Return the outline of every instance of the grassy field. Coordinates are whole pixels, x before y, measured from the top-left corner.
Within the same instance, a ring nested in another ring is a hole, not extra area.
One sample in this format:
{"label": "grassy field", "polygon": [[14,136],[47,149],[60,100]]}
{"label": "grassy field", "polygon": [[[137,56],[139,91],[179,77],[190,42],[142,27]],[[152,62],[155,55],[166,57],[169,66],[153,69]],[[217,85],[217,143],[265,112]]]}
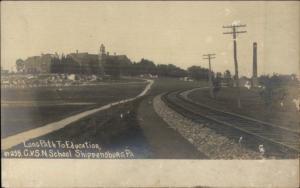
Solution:
{"label": "grassy field", "polygon": [[17,88],[6,88],[1,90],[1,101],[49,101],[72,102],[85,102],[102,103],[106,100],[110,98],[114,98],[130,96],[139,92],[141,92],[146,84],[144,83],[123,84],[119,84],[115,83],[115,84],[100,85],[82,86],[58,87],[42,87],[21,89]]}
{"label": "grassy field", "polygon": [[[33,140],[37,140],[41,139],[48,140],[52,140],[71,141],[75,143],[89,142],[99,144],[104,151],[120,151],[126,148],[130,149],[134,154],[134,158],[154,158],[153,154],[153,150],[148,143],[149,141],[145,135],[139,123],[140,119],[137,115],[137,111],[139,108],[142,101],[144,105],[150,103],[144,107],[147,112],[152,107],[151,103],[152,97],[158,94],[172,90],[184,89],[188,89],[201,86],[206,83],[196,82],[188,82],[180,81],[177,79],[161,78],[156,80],[149,93],[145,96],[137,100],[124,104],[116,106],[108,110],[102,111],[84,118],[67,126],[64,128]],[[143,115],[146,116],[150,119],[154,119],[153,115],[158,116],[154,113],[147,113]],[[22,145],[19,145],[11,149],[24,149]],[[179,156],[181,151],[177,151],[175,147],[172,149],[177,152]],[[156,139],[154,134],[152,141]],[[123,113],[123,118],[119,115]],[[158,151],[154,151],[156,155]],[[119,88],[124,90],[126,88]]]}
{"label": "grassy field", "polygon": [[267,122],[271,122],[278,125],[287,127],[299,131],[300,119],[300,114],[292,100],[299,97],[300,92],[300,88],[294,87],[286,87],[287,95],[282,102],[283,106],[279,103],[282,101],[278,99],[281,97],[276,96],[276,91],[271,106],[267,106],[264,101],[260,94],[260,89],[253,89],[249,90],[246,88],[241,88],[241,101],[242,107],[241,109],[237,108],[237,88],[223,88],[218,94],[216,99],[212,99],[210,98],[208,90],[197,90],[191,93],[190,93],[189,97],[194,100],[223,110],[232,112],[248,116],[262,120]]}
{"label": "grassy field", "polygon": [[[1,90],[1,138],[5,137],[49,123],[88,109],[107,104],[114,101],[136,96],[144,89],[146,83],[134,83],[130,84],[110,84],[106,85],[84,86],[65,87],[61,88],[57,87],[46,87],[22,89],[6,88]],[[11,104],[6,102],[18,102]]]}
{"label": "grassy field", "polygon": [[[5,138],[5,137],[53,122],[88,109],[107,104],[111,102],[135,96],[141,92],[147,83],[139,83],[125,84],[124,79],[119,83],[105,85],[85,86],[59,87],[47,87],[27,88],[23,89],[17,88],[6,88],[1,90],[1,138]],[[199,86],[204,83],[198,82],[186,82],[171,78],[162,78],[157,80],[156,80],[149,94],[154,96],[163,92],[180,89],[187,89]],[[137,79],[133,79],[130,82],[142,81]],[[15,102],[11,104],[10,103],[6,104],[8,102]]]}

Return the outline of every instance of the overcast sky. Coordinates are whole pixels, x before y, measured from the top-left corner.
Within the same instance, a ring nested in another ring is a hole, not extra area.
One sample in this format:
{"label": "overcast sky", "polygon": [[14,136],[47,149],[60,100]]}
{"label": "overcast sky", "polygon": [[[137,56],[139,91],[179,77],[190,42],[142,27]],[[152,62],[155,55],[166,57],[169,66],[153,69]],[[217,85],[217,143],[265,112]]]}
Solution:
{"label": "overcast sky", "polygon": [[201,58],[204,53],[215,53],[217,58],[212,61],[212,68],[216,71],[234,70],[232,36],[222,34],[225,30],[221,26],[239,22],[246,25],[247,33],[238,36],[238,55],[240,74],[250,76],[252,71],[252,42],[258,42],[258,73],[263,74],[276,72],[287,74],[294,73],[299,74],[300,65],[299,56],[299,24],[300,20],[299,9],[300,3],[296,1],[292,2],[171,2],[81,2],[77,1],[73,2],[19,2],[14,1],[10,2],[1,2],[1,64],[3,68],[10,69],[15,66],[15,61],[19,58],[25,59],[29,56],[38,55],[42,53],[68,53],[73,52],[77,49],[81,52],[98,53],[100,44],[104,44],[110,53],[125,54],[134,62],[144,58],[152,60],[157,64],[161,63],[165,64],[172,63],[183,68],[193,65],[208,67],[207,62]]}

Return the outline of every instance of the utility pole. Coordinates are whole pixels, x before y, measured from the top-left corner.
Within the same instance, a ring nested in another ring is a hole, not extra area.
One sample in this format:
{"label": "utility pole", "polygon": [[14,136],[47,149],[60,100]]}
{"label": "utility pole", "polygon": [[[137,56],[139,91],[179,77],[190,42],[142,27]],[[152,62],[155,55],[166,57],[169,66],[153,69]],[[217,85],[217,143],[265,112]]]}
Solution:
{"label": "utility pole", "polygon": [[212,99],[214,97],[213,92],[213,87],[212,78],[211,63],[211,59],[214,59],[215,58],[215,54],[204,54],[203,57],[203,59],[207,59],[209,63],[209,71],[208,73],[209,79],[210,95]]}
{"label": "utility pole", "polygon": [[234,56],[235,74],[236,86],[238,90],[238,95],[237,99],[238,103],[238,108],[241,108],[240,90],[239,77],[238,67],[237,54],[237,44],[236,42],[237,34],[246,33],[246,31],[238,31],[237,29],[241,27],[246,27],[246,25],[244,24],[234,24],[227,26],[223,26],[223,28],[228,28],[232,30],[229,32],[223,32],[223,34],[232,34],[233,38],[234,52]]}

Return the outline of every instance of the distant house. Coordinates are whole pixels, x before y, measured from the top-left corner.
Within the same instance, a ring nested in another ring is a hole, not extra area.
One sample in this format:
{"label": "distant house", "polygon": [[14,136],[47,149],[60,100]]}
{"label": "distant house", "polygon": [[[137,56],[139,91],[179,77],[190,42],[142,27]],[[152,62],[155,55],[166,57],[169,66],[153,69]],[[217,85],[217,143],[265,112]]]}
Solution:
{"label": "distant house", "polygon": [[249,89],[251,85],[251,79],[244,76],[243,76],[239,79],[239,83],[241,87],[247,87]]}

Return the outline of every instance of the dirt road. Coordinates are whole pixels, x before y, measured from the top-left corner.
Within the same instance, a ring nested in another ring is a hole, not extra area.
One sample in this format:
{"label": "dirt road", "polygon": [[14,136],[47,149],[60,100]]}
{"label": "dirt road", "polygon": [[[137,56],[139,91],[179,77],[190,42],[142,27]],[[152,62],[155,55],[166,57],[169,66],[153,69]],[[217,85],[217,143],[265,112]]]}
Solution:
{"label": "dirt road", "polygon": [[190,143],[184,138],[176,131],[174,130],[159,117],[154,110],[152,102],[153,100],[153,96],[149,96],[142,101],[139,106],[138,111],[138,119],[140,126],[143,131],[144,136],[145,136],[150,147],[152,152],[153,158],[181,159],[204,159],[208,157],[200,152]]}

